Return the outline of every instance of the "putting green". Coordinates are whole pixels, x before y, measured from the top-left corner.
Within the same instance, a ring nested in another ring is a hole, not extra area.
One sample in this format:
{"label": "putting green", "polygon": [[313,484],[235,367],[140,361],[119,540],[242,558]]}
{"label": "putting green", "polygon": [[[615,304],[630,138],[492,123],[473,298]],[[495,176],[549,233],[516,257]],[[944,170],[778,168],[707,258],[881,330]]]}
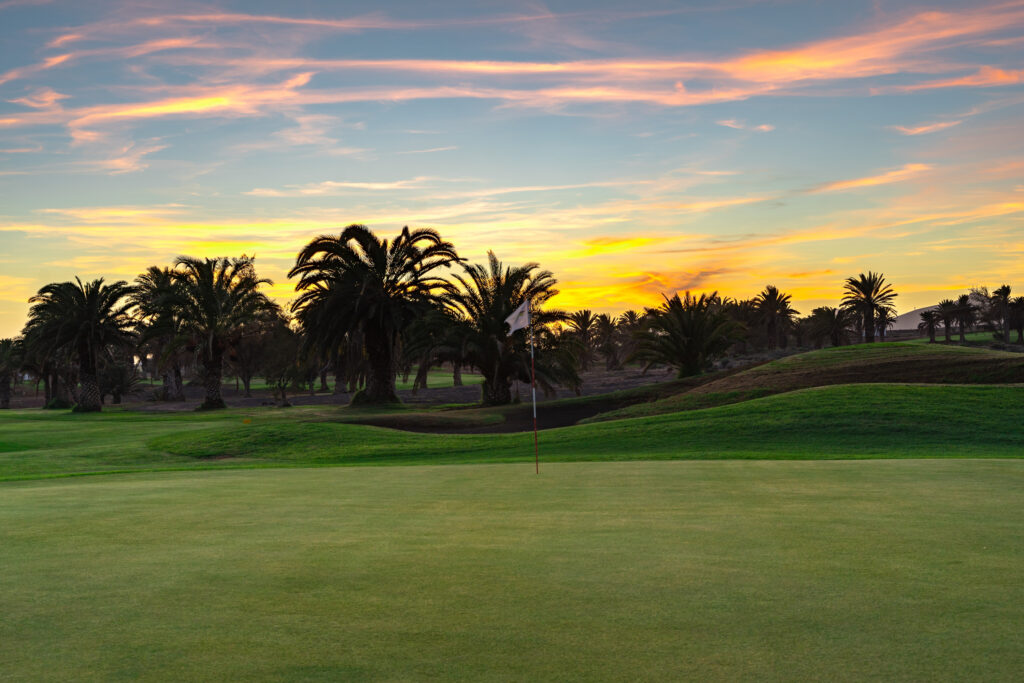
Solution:
{"label": "putting green", "polygon": [[748,461],[549,464],[535,477],[531,465],[247,470],[126,475],[1,483],[0,498],[0,677],[6,680],[217,679],[242,680],[463,678],[473,680],[661,679],[1014,680],[1024,665],[1024,463],[1020,460],[873,460],[865,461]]}

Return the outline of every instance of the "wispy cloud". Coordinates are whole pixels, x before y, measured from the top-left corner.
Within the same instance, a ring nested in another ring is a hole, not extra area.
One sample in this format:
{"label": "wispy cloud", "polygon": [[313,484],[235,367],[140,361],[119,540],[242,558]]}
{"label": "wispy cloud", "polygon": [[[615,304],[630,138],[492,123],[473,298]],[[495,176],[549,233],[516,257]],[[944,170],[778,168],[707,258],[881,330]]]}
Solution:
{"label": "wispy cloud", "polygon": [[833,192],[844,191],[902,182],[916,178],[933,169],[932,165],[920,163],[908,163],[901,167],[884,172],[880,174],[822,184],[809,191],[813,193]]}
{"label": "wispy cloud", "polygon": [[953,121],[946,121],[922,124],[915,126],[909,126],[893,125],[890,128],[904,135],[912,136],[932,133],[947,129],[961,124],[962,120],[955,120]]}
{"label": "wispy cloud", "polygon": [[458,146],[451,145],[453,146],[443,146],[424,149],[412,150],[397,152],[397,154],[423,154],[457,150]]}
{"label": "wispy cloud", "polygon": [[770,124],[748,125],[734,119],[726,119],[722,120],[716,121],[717,125],[739,130],[753,130],[761,132],[769,132],[774,130],[775,126]]}
{"label": "wispy cloud", "polygon": [[423,176],[404,180],[377,182],[341,181],[325,181],[298,186],[289,186],[284,189],[256,188],[245,193],[250,196],[267,197],[304,197],[337,194],[347,190],[355,190],[379,192],[383,191],[408,190],[421,188],[433,178]]}

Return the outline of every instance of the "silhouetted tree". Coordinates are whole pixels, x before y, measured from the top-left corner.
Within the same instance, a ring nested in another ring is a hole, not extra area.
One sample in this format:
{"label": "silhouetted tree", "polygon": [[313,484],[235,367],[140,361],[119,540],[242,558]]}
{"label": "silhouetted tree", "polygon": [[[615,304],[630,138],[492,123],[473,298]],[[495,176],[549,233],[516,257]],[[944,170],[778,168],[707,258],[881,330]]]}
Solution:
{"label": "silhouetted tree", "polygon": [[848,343],[848,331],[853,322],[851,313],[845,309],[832,307],[820,307],[813,310],[809,318],[810,336],[817,341],[827,339],[833,347]]}
{"label": "silhouetted tree", "polygon": [[1000,322],[1000,328],[1003,343],[1009,343],[1010,337],[1009,312],[1011,297],[1011,289],[1010,285],[1004,284],[992,293],[991,300],[994,306],[998,311]]}
{"label": "silhouetted tree", "polygon": [[943,324],[944,328],[944,334],[946,343],[952,342],[951,335],[951,331],[957,317],[958,307],[956,302],[949,299],[941,300],[936,309],[937,313]]}
{"label": "silhouetted tree", "polygon": [[182,356],[187,339],[182,330],[181,322],[173,303],[174,295],[179,285],[171,269],[152,266],[136,278],[132,298],[138,322],[139,346],[143,353],[150,352],[156,367],[162,378],[162,388],[157,394],[160,399],[168,401],[185,401],[182,372]]}
{"label": "silhouetted tree", "polygon": [[861,317],[865,342],[870,343],[875,342],[876,314],[878,308],[891,305],[893,300],[897,295],[890,285],[886,283],[883,274],[870,272],[846,279],[844,288],[843,306],[849,310],[856,311]]}
{"label": "silhouetted tree", "polygon": [[173,276],[177,286],[170,298],[181,326],[182,333],[187,334],[202,366],[205,396],[200,409],[218,409],[226,407],[221,395],[221,386],[225,356],[246,332],[248,325],[274,306],[259,289],[272,281],[257,277],[252,257],[199,259],[182,256],[176,260]]}
{"label": "silhouetted tree", "polygon": [[123,347],[132,344],[132,321],[129,313],[132,290],[124,280],[105,285],[102,278],[83,284],[77,277],[75,282],[50,283],[29,300],[32,304],[24,337],[30,340],[46,340],[51,349],[65,348],[77,366],[81,387],[75,412],[93,412],[101,410],[101,398],[97,374],[100,355],[108,352],[111,347]]}
{"label": "silhouetted tree", "polygon": [[791,296],[780,292],[775,286],[769,285],[753,300],[761,323],[764,327],[769,349],[773,349],[779,346],[785,346],[785,339],[787,331],[792,327],[794,317],[799,313],[791,307]]}
{"label": "silhouetted tree", "polygon": [[970,294],[963,294],[958,297],[956,304],[956,320],[958,325],[959,335],[959,340],[961,344],[966,343],[966,330],[974,325],[976,318],[977,309],[971,301]]}
{"label": "silhouetted tree", "polygon": [[638,339],[637,359],[651,363],[663,364],[675,368],[679,377],[698,374],[708,368],[714,359],[723,354],[738,336],[741,328],[727,313],[716,293],[694,297],[688,291],[682,300],[677,294],[671,298],[665,297],[665,302],[658,309],[648,309],[650,329],[639,334]]}
{"label": "silhouetted tree", "polygon": [[0,409],[9,409],[11,396],[12,384],[16,378],[21,367],[23,346],[21,338],[5,338],[0,340]]}
{"label": "silhouetted tree", "polygon": [[535,262],[515,267],[504,265],[489,251],[487,264],[463,264],[464,273],[452,275],[459,286],[446,297],[447,303],[465,325],[465,347],[467,364],[477,368],[483,377],[482,396],[484,404],[495,405],[506,404],[512,401],[511,387],[514,380],[530,383],[530,360],[527,329],[510,333],[505,320],[526,300],[530,300],[532,323],[538,348],[535,364],[537,384],[546,393],[553,393],[556,383],[578,389],[579,381],[571,355],[562,352],[552,353],[560,344],[541,330],[549,324],[564,321],[567,317],[564,312],[544,309],[544,304],[557,293],[556,281],[551,272],[544,270]]}
{"label": "silhouetted tree", "polygon": [[312,342],[324,348],[339,346],[346,336],[357,330],[361,333],[369,368],[365,392],[353,396],[353,401],[372,403],[398,402],[395,384],[401,332],[440,299],[452,286],[436,274],[439,268],[448,268],[459,259],[453,246],[433,230],[404,228],[394,242],[379,238],[364,225],[349,225],[337,236],[324,235],[316,238],[301,250],[289,277],[300,277],[295,289],[301,293],[291,308]]}
{"label": "silhouetted tree", "polygon": [[920,317],[921,321],[918,326],[919,332],[927,333],[930,343],[935,343],[936,339],[936,331],[938,326],[942,319],[938,311],[934,309],[928,309],[920,313]]}

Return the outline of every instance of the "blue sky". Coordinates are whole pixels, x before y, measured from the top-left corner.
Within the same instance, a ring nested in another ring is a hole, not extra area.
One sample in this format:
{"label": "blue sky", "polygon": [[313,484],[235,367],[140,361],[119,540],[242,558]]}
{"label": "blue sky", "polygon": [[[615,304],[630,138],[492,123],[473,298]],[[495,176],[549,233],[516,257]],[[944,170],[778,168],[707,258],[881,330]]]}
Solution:
{"label": "blue sky", "polygon": [[770,283],[792,293],[802,311],[838,300],[843,277],[869,269],[884,272],[900,293],[899,309],[908,310],[976,286],[1020,282],[1024,207],[1024,1],[985,4],[880,2],[570,3],[376,3],[270,3],[48,2],[0,0],[0,334],[14,334],[23,323],[28,296],[48,281],[99,277],[131,279],[149,264],[168,264],[179,254],[202,256],[256,254],[259,270],[276,281],[272,294],[287,302],[292,290],[284,275],[299,247],[313,236],[358,221],[386,234],[407,225],[436,227],[473,260],[493,249],[506,262],[539,261],[561,279],[560,305],[610,311],[656,304],[660,294],[690,288],[748,298]]}

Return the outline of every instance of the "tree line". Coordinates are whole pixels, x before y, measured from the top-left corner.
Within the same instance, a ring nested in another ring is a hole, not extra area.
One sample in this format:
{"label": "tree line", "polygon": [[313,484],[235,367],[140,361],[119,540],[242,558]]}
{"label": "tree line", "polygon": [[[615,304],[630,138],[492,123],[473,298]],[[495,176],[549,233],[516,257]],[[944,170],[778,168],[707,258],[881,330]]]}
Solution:
{"label": "tree line", "polygon": [[[115,403],[137,385],[140,365],[162,379],[154,397],[168,401],[184,401],[185,378],[190,375],[204,387],[203,409],[225,408],[221,392],[226,368],[240,379],[248,396],[252,379],[262,375],[280,403],[287,404],[287,393],[303,387],[328,389],[328,375],[335,375],[334,391],[352,393],[352,403],[397,403],[397,376],[412,377],[414,390],[426,388],[430,369],[445,365],[459,386],[463,369],[480,373],[483,404],[495,405],[513,402],[513,383],[531,381],[529,338],[533,338],[537,386],[550,395],[558,386],[579,392],[583,373],[603,361],[606,370],[618,370],[628,363],[669,366],[681,377],[704,372],[723,355],[806,345],[838,345],[885,336],[895,317],[895,293],[882,274],[870,272],[846,279],[839,305],[817,308],[804,318],[791,306],[791,296],[770,285],[752,299],[740,300],[709,293],[665,296],[662,305],[612,316],[587,310],[565,311],[547,305],[558,292],[554,275],[537,264],[507,265],[490,252],[486,263],[469,263],[433,229],[404,229],[393,239],[382,238],[363,225],[350,225],[336,235],[320,235],[303,247],[287,277],[295,279],[296,299],[285,311],[261,290],[272,282],[258,276],[253,257],[199,259],[181,256],[169,267],[152,266],[132,282],[79,281],[47,284],[32,297],[28,319],[20,338],[0,340],[0,406],[8,407],[12,380],[22,373],[43,384],[46,406],[98,411],[109,394]],[[505,319],[527,299],[533,312],[531,329],[509,332]]]}
{"label": "tree line", "polygon": [[966,334],[972,330],[991,331],[995,340],[1007,344],[1011,343],[1011,332],[1016,332],[1016,344],[1024,344],[1024,296],[1012,296],[1011,285],[1004,284],[990,293],[987,287],[974,288],[955,299],[945,299],[921,312],[918,330],[923,334],[927,334],[930,342],[936,343],[937,332],[941,329],[948,344],[952,341],[952,333],[956,331],[960,343],[966,343]]}

